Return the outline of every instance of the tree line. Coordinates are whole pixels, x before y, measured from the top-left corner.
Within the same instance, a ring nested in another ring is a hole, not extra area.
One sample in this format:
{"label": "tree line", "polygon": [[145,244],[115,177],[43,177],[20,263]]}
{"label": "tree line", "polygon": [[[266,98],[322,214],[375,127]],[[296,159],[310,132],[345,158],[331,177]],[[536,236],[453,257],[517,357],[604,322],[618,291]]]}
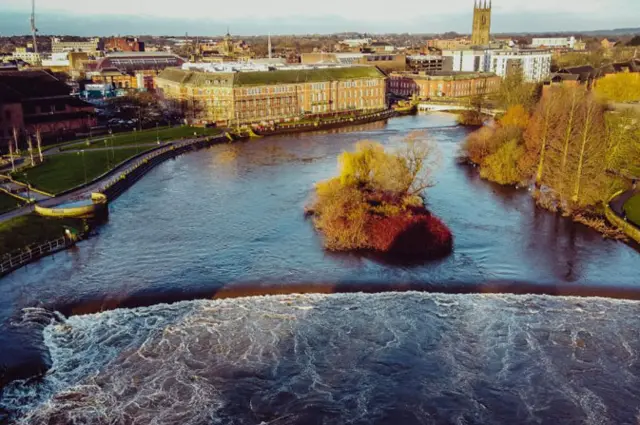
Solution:
{"label": "tree line", "polygon": [[640,114],[632,110],[618,111],[610,110],[606,94],[609,90],[589,90],[584,86],[549,86],[538,96],[525,96],[528,90],[517,84],[517,79],[511,78],[505,83],[505,92],[511,86],[513,93],[502,99],[507,111],[491,125],[486,126],[471,134],[463,145],[463,157],[480,166],[481,177],[505,185],[534,185],[534,194],[544,206],[570,214],[581,214],[587,212],[599,213],[603,205],[615,191],[630,186],[632,176],[640,176]]}

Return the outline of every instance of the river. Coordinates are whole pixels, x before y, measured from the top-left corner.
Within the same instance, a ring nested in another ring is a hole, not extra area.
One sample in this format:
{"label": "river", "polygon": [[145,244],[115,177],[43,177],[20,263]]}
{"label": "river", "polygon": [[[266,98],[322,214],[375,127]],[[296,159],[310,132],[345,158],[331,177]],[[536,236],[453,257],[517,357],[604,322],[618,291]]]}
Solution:
{"label": "river", "polygon": [[[575,423],[621,423],[639,412],[619,411],[612,378],[628,403],[638,405],[638,350],[637,320],[639,305],[633,301],[503,295],[463,295],[468,292],[534,292],[569,295],[603,295],[635,298],[640,284],[640,254],[628,245],[603,239],[597,232],[535,207],[527,191],[504,188],[482,181],[472,167],[458,165],[454,159],[468,130],[456,126],[452,115],[434,114],[400,118],[337,131],[273,137],[211,147],[162,163],[110,206],[110,218],[97,235],[76,248],[41,260],[0,280],[3,295],[0,301],[2,365],[23,372],[42,362],[58,364],[43,382],[9,386],[0,404],[9,413],[22,405],[26,423],[46,423],[66,406],[77,415],[98,404],[103,414],[123,414],[139,396],[173,419],[156,423],[316,423],[326,413],[341,416],[353,411],[350,423],[430,423],[439,420],[454,423],[484,423],[516,417],[514,422],[545,423],[547,418],[575,418]],[[441,158],[435,186],[427,191],[428,207],[450,227],[455,237],[454,253],[445,259],[418,265],[387,264],[375,258],[327,253],[303,211],[315,182],[336,174],[336,155],[364,139],[380,141],[391,148],[415,129],[437,142]],[[233,301],[186,301],[169,307],[157,303],[255,293],[385,291],[393,289],[429,291],[433,294],[309,295],[286,302],[281,298],[256,298]],[[206,355],[175,353],[185,366],[160,367],[157,362],[141,363],[178,343],[206,345]],[[45,327],[50,317],[45,312],[24,307],[44,307],[74,316],[66,324]],[[224,390],[236,378],[236,368],[242,382],[236,392]],[[131,414],[149,424],[148,407]],[[598,389],[579,387],[591,375]],[[619,371],[612,366],[622,355],[627,363]],[[564,342],[557,348],[552,333],[560,332]],[[168,392],[155,405],[152,395],[163,394],[156,384]],[[217,362],[215,370],[204,372],[203,363]],[[554,366],[571,374],[556,379]],[[504,396],[512,405],[502,408],[497,404]],[[179,335],[165,347],[166,334]],[[346,373],[361,360],[360,372]],[[535,310],[533,329],[526,321]],[[182,407],[167,402],[169,393]],[[274,335],[273,325],[288,336]],[[453,343],[460,354],[447,353]],[[125,306],[110,313],[90,314]],[[133,367],[136,381],[127,380]],[[133,390],[144,385],[151,393]],[[589,356],[589,368],[579,356]],[[560,398],[558,388],[570,391]]]}

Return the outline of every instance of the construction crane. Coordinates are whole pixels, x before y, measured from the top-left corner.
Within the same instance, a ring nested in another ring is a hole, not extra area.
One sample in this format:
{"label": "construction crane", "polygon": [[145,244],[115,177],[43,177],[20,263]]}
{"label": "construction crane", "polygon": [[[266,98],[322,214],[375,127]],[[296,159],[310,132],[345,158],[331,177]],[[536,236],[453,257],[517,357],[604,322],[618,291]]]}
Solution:
{"label": "construction crane", "polygon": [[32,12],[30,20],[33,40],[33,44],[34,52],[38,54],[37,39],[37,30],[35,22],[35,0],[32,0]]}

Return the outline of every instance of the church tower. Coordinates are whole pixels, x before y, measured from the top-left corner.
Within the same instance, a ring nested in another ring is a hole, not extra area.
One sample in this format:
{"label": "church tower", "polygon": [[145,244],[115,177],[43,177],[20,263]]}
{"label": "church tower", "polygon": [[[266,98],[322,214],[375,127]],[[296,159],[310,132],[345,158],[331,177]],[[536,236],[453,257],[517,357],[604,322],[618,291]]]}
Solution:
{"label": "church tower", "polygon": [[480,46],[486,46],[490,44],[491,13],[492,6],[491,1],[487,4],[487,0],[476,0],[474,4],[473,27],[471,45]]}

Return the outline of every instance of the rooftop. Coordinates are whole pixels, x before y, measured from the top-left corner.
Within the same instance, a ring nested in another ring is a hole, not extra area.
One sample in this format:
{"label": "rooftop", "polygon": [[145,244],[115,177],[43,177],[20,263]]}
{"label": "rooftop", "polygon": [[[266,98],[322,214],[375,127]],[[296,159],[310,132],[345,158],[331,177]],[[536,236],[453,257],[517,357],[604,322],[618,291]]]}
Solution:
{"label": "rooftop", "polygon": [[173,68],[164,70],[157,78],[189,85],[220,85],[253,86],[279,84],[288,84],[318,82],[352,79],[385,78],[384,74],[376,67],[362,66],[341,67],[337,66],[329,67],[308,67],[297,66],[293,67],[285,67],[275,70],[231,71],[205,72],[201,70],[177,69]]}

